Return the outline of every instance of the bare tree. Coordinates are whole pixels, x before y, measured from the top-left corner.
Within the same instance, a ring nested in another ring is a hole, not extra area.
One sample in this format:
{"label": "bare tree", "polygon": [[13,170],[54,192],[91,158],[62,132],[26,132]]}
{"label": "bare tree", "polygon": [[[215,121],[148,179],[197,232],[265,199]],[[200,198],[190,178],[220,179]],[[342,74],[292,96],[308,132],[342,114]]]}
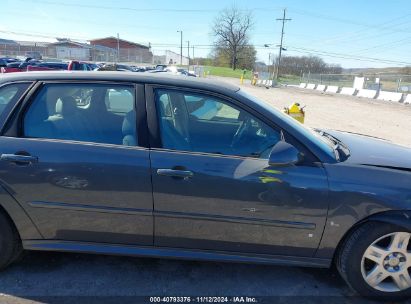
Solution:
{"label": "bare tree", "polygon": [[252,19],[252,15],[250,11],[240,11],[237,7],[233,6],[223,10],[217,18],[215,19],[212,30],[213,34],[217,39],[215,43],[216,47],[225,51],[230,59],[230,64],[234,71],[237,67],[238,55],[248,43],[249,39],[248,36],[253,24]]}

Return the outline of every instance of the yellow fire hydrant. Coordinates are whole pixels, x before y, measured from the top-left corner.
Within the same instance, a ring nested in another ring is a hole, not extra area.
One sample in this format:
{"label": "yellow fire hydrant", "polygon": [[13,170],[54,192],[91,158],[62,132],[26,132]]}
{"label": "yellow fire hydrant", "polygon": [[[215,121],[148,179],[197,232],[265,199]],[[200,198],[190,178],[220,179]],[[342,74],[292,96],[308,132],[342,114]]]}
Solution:
{"label": "yellow fire hydrant", "polygon": [[304,123],[305,115],[304,107],[301,107],[299,103],[292,103],[288,108],[284,108],[284,113],[288,114],[289,115],[301,123]]}

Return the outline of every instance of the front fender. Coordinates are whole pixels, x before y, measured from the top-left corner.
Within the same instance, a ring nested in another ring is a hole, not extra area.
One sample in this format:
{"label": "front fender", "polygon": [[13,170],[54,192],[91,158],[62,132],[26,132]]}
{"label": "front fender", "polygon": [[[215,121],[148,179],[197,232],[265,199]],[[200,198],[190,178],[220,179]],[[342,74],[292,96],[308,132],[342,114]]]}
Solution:
{"label": "front fender", "polygon": [[411,212],[410,210],[406,210],[404,211],[389,211],[381,213],[375,214],[367,218],[366,221],[376,221],[394,225],[404,228],[406,230],[411,232]]}
{"label": "front fender", "polygon": [[[363,222],[372,220],[382,222],[398,225],[407,229],[411,229],[411,172],[386,168],[340,163],[336,164],[324,164],[329,180],[330,193],[329,196],[330,201],[327,220],[319,247],[314,257],[327,258],[332,258],[341,241]],[[410,219],[406,218],[410,215]]]}

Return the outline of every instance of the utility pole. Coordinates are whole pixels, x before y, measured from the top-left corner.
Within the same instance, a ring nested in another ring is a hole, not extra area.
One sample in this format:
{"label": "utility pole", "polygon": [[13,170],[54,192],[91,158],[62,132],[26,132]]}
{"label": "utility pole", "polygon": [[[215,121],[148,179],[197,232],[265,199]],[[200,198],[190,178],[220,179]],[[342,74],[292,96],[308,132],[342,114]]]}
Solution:
{"label": "utility pole", "polygon": [[180,32],[180,65],[182,65],[183,51],[183,32],[184,31],[180,30],[176,32]]}
{"label": "utility pole", "polygon": [[190,61],[190,41],[187,41],[187,50],[188,54],[187,52],[188,56],[188,69],[189,71]]}
{"label": "utility pole", "polygon": [[275,19],[278,21],[282,21],[282,22],[281,41],[279,47],[279,52],[278,61],[276,69],[276,79],[280,78],[279,77],[280,69],[281,58],[283,47],[283,46],[284,26],[286,21],[290,21],[293,19],[286,18],[286,10],[284,7],[283,12],[283,16],[284,17]]}
{"label": "utility pole", "polygon": [[268,68],[268,78],[271,79],[270,64],[271,66],[271,57],[272,53],[270,52],[269,51],[269,55]]}
{"label": "utility pole", "polygon": [[119,33],[117,33],[117,62],[119,62],[120,58],[120,45],[119,38],[120,40],[119,36]]}

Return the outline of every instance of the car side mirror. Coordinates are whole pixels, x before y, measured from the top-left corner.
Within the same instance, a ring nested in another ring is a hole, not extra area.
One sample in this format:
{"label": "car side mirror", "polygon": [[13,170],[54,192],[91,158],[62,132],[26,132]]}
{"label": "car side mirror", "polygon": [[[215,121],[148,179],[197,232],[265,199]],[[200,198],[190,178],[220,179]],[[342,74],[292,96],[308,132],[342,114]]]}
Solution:
{"label": "car side mirror", "polygon": [[269,165],[274,166],[284,166],[293,165],[298,163],[302,161],[302,154],[292,145],[288,143],[283,140],[280,140],[272,149],[269,158]]}

